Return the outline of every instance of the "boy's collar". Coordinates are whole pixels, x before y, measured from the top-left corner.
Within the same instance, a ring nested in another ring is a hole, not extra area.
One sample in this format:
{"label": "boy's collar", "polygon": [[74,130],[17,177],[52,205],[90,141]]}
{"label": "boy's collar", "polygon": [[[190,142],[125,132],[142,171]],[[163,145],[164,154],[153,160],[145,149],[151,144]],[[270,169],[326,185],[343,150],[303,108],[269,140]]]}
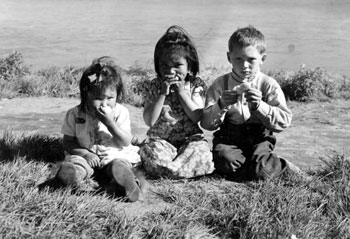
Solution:
{"label": "boy's collar", "polygon": [[232,68],[231,74],[233,79],[236,81],[240,83],[243,83],[244,81],[240,79],[240,78],[237,74],[237,72],[236,74]]}

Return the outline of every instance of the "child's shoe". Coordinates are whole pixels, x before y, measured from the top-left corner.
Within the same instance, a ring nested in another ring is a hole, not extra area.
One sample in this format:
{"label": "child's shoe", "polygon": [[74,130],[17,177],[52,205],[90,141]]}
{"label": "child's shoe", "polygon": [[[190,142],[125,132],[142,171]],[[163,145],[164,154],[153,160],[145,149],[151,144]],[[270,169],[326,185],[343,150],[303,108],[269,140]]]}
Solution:
{"label": "child's shoe", "polygon": [[44,188],[57,189],[62,188],[68,186],[76,186],[77,184],[77,174],[74,165],[71,163],[64,162],[57,165],[53,166],[49,178],[44,182],[38,185],[38,190],[43,190]]}
{"label": "child's shoe", "polygon": [[63,186],[77,186],[78,182],[77,177],[77,173],[75,167],[73,163],[65,162],[63,162],[60,166],[56,175],[56,180]]}
{"label": "child's shoe", "polygon": [[292,173],[302,178],[307,181],[311,180],[312,178],[309,176],[301,169],[297,166],[288,160],[284,158],[279,157],[281,158],[280,159],[284,161],[287,167],[287,171],[290,173]]}
{"label": "child's shoe", "polygon": [[135,175],[129,165],[121,161],[114,161],[112,167],[112,174],[114,179],[118,185],[122,186],[125,190],[125,194],[127,198],[130,202],[134,202],[138,200],[140,196],[141,192],[141,186],[140,182]]}
{"label": "child's shoe", "polygon": [[139,186],[141,190],[141,196],[144,196],[147,192],[150,186],[147,180],[146,179],[145,173],[146,173],[142,167],[138,166],[137,167],[133,167],[132,169],[136,178],[136,182]]}

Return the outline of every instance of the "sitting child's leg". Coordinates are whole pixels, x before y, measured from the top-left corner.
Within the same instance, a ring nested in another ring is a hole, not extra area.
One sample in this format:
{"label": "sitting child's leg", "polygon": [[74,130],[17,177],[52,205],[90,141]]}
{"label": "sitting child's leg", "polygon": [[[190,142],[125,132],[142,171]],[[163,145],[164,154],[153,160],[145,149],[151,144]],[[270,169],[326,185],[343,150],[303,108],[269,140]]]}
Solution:
{"label": "sitting child's leg", "polygon": [[149,139],[147,143],[141,147],[139,153],[142,160],[143,166],[148,174],[155,177],[163,176],[164,177],[175,178],[177,168],[174,168],[173,161],[177,154],[177,149],[171,144],[165,140],[161,139]]}
{"label": "sitting child's leg", "polygon": [[190,178],[210,174],[214,171],[214,167],[213,158],[208,142],[200,138],[197,140],[195,139],[191,141],[191,137],[188,142],[179,149],[177,157],[173,161],[174,168],[178,168],[177,169],[176,173],[179,178]]}
{"label": "sitting child's leg", "polygon": [[217,173],[222,175],[231,176],[239,180],[245,180],[246,178],[245,172],[244,168],[246,168],[247,161],[241,149],[234,145],[220,144],[215,145],[213,152],[213,158],[215,166],[215,169]]}
{"label": "sitting child's leg", "polygon": [[88,164],[85,159],[79,156],[75,155],[67,155],[64,161],[60,165],[55,178],[61,186],[77,186],[81,184],[83,180],[89,177],[91,177],[94,171],[93,170]]}
{"label": "sitting child's leg", "polygon": [[214,165],[212,159],[212,154],[208,142],[204,140],[202,135],[192,135],[177,151],[177,148],[165,140],[161,139],[151,139],[148,143],[141,147],[140,152],[144,167],[148,174],[158,177],[166,177],[175,179],[184,178],[190,178],[204,175],[212,173],[214,169]]}
{"label": "sitting child's leg", "polygon": [[254,146],[253,153],[251,160],[251,174],[254,179],[262,179],[264,180],[270,178],[274,178],[280,176],[287,168],[285,161],[281,160],[277,155],[273,153],[274,144],[267,140]]}
{"label": "sitting child's leg", "polygon": [[140,196],[141,192],[140,182],[136,176],[133,172],[131,163],[130,163],[125,160],[115,159],[117,160],[114,160],[109,164],[105,167],[106,173],[108,175],[113,179],[115,180],[115,182],[125,190],[125,194],[129,201],[134,202],[138,200]]}

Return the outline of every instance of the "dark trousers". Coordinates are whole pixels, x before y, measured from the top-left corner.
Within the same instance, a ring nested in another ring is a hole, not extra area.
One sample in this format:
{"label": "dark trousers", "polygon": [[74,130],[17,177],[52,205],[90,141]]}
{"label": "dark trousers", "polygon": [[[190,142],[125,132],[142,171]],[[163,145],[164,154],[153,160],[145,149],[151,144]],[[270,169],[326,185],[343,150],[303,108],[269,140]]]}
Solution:
{"label": "dark trousers", "polygon": [[238,181],[265,179],[276,177],[283,173],[286,169],[286,163],[275,154],[273,152],[276,142],[275,136],[261,124],[248,124],[248,123],[237,125],[224,123],[217,132],[214,133],[213,146],[213,158],[216,170],[217,173],[229,176]]}

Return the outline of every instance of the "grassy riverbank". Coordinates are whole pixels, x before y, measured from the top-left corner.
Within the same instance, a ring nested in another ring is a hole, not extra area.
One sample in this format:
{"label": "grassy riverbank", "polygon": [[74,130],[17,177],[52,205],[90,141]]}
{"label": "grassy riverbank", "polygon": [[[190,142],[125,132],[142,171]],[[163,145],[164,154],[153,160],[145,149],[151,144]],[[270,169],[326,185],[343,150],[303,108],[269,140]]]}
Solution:
{"label": "grassy riverbank", "polygon": [[[94,195],[90,192],[73,192],[69,189],[53,191],[37,191],[37,185],[47,178],[52,164],[63,159],[63,151],[60,137],[43,134],[30,134],[5,130],[0,137],[0,238],[7,238],[248,238],[348,238],[350,232],[350,158],[346,153],[333,151],[319,158],[320,166],[309,170],[306,178],[295,175],[290,175],[284,178],[262,182],[236,183],[217,176],[209,176],[191,180],[150,180],[150,188],[141,201],[134,203],[125,203],[122,198],[112,198],[105,194]],[[350,99],[350,81],[348,77],[332,74],[323,69],[302,69],[297,72],[267,72],[279,81],[287,97],[294,101],[302,101],[301,106],[295,109],[297,124],[303,124],[304,135],[313,122],[317,127],[334,126],[341,129],[348,116],[344,105],[335,112],[328,105],[324,108],[317,109],[317,120],[313,111],[304,102],[314,101],[327,101],[332,102],[336,99]],[[0,98],[30,97],[35,96],[60,97],[79,97],[78,83],[83,67],[52,67],[33,72],[24,62],[21,53],[15,53],[4,59],[0,59]],[[142,101],[137,92],[137,83],[154,77],[153,69],[135,65],[127,69],[121,69],[127,92],[126,103],[139,107]],[[208,84],[217,76],[227,72],[228,68],[212,66],[202,70],[201,75]],[[346,115],[339,122],[334,119],[342,114]],[[301,140],[294,136],[293,140],[285,143]],[[328,110],[333,119],[327,118]],[[296,124],[291,130],[299,129]],[[51,115],[54,109],[50,108]]]}

